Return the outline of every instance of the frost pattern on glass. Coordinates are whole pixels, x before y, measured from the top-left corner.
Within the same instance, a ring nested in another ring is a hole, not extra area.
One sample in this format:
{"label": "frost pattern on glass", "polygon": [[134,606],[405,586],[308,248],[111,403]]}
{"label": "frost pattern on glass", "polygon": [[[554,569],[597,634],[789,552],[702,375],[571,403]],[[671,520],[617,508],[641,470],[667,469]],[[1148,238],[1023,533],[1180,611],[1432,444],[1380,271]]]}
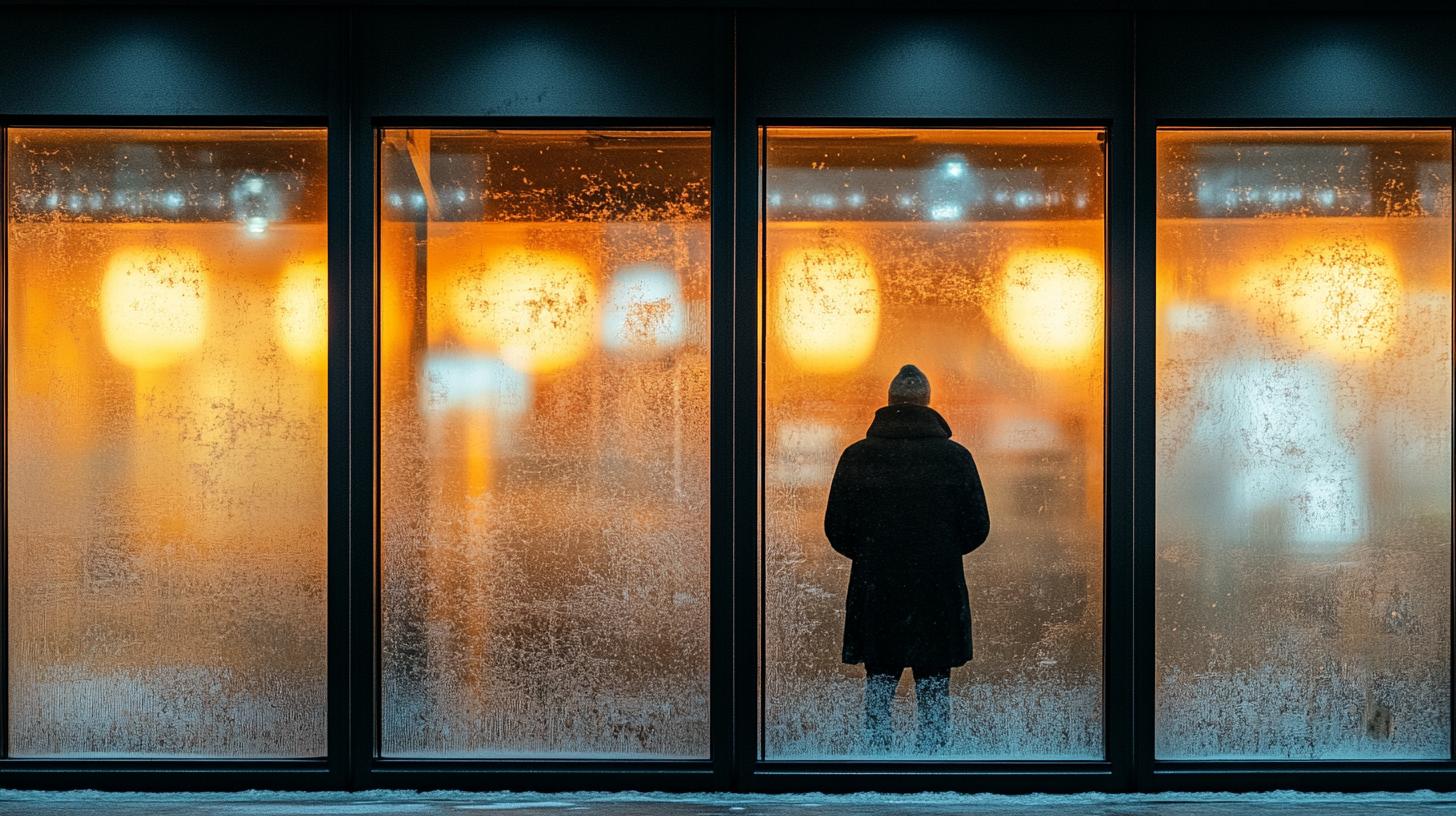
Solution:
{"label": "frost pattern on glass", "polygon": [[842,129],[772,129],[768,130],[766,218],[763,522],[763,674],[764,754],[770,758],[916,758],[913,687],[907,670],[892,711],[895,738],[889,753],[872,749],[862,730],[864,668],[840,662],[850,562],[830,549],[822,528],[830,479],[843,448],[863,436],[895,373],[903,363],[916,363],[932,380],[932,402],[977,459],[993,523],[988,543],[965,560],[972,612],[975,659],[952,672],[950,741],[935,758],[1009,759],[1102,757],[1103,333],[1103,160],[1096,131],[929,131]]}
{"label": "frost pattern on glass", "polygon": [[326,313],[325,137],[322,131],[164,131],[13,129],[8,142],[8,482],[10,689],[8,730],[14,756],[319,756],[325,753]]}
{"label": "frost pattern on glass", "polygon": [[708,136],[699,132],[512,132],[386,131],[381,179],[381,480],[383,751],[393,756],[705,757],[708,753],[708,480]]}
{"label": "frost pattern on glass", "polygon": [[1157,754],[1164,758],[1360,759],[1443,758],[1449,755],[1449,645],[1451,454],[1451,140],[1447,131],[1169,131],[1160,132],[1157,240]]}

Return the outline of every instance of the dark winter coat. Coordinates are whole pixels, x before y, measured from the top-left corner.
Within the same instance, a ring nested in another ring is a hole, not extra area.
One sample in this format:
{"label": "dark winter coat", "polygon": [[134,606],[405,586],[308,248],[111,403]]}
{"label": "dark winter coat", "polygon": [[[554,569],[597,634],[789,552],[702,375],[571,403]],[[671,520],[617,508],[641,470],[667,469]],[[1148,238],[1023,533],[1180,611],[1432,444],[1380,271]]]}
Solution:
{"label": "dark winter coat", "polygon": [[825,519],[825,533],[833,549],[853,560],[847,603],[842,661],[897,667],[948,667],[962,665],[972,658],[971,620],[962,557],[980,546],[989,534],[989,516],[977,468],[971,453],[952,440],[949,426],[935,410],[921,405],[900,404],[879,408],[865,439],[851,445],[842,453],[831,485]]}

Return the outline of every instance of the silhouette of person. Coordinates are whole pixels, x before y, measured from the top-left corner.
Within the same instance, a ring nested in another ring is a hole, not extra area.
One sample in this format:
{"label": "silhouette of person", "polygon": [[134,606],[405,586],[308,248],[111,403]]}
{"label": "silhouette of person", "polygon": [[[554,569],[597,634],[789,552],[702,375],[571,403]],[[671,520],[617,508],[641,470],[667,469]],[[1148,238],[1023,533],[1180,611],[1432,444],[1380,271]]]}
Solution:
{"label": "silhouette of person", "polygon": [[871,751],[886,752],[891,748],[890,705],[904,668],[911,668],[915,686],[918,752],[932,753],[944,748],[949,733],[949,670],[972,659],[970,606],[961,558],[985,542],[991,525],[978,469],[970,452],[951,439],[951,429],[938,412],[929,407],[930,383],[915,365],[904,365],[890,384],[888,405],[878,409],[864,439],[849,446],[841,456],[832,481],[825,516],[825,534],[832,548],[853,561],[847,597],[842,660],[847,664],[865,664],[864,730]]}

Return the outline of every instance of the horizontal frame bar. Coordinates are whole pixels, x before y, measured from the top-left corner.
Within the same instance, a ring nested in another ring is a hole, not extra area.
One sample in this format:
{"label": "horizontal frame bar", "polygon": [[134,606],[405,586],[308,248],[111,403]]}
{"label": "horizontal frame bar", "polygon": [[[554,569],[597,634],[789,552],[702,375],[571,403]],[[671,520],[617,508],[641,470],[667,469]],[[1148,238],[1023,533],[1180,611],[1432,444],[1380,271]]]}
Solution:
{"label": "horizontal frame bar", "polygon": [[200,760],[183,762],[172,760],[84,760],[14,759],[0,760],[0,784],[7,788],[48,790],[91,789],[107,791],[190,792],[215,791],[238,791],[257,788],[318,791],[340,789],[338,777],[327,760],[300,760],[295,763],[275,760]]}

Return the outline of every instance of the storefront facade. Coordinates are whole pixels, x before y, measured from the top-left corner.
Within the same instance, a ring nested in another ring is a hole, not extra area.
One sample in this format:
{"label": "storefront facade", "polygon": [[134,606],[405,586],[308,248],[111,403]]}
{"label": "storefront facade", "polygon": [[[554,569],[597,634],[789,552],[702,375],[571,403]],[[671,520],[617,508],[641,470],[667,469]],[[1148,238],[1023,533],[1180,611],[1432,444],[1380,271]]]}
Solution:
{"label": "storefront facade", "polygon": [[[403,7],[0,8],[6,350],[1,787],[141,789],[338,788],[1102,791],[1449,788],[1452,783],[1452,129],[1456,122],[1456,18],[1438,14],[1061,12],[872,9]],[[948,740],[930,752],[919,742],[906,679],[886,745],[866,741],[860,722],[863,669],[839,660],[849,565],[823,538],[824,501],[840,450],[862,436],[893,372],[912,361],[929,374],[935,406],[978,461],[992,514],[992,539],[966,560],[977,657],[952,673]]]}

